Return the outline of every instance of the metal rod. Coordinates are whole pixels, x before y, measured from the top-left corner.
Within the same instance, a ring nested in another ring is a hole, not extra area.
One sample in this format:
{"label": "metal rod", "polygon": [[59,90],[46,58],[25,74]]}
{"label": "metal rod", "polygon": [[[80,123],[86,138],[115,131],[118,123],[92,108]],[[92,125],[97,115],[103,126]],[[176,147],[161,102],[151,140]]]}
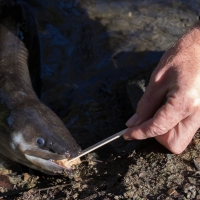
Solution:
{"label": "metal rod", "polygon": [[98,148],[99,148],[104,145],[122,136],[127,130],[128,129],[125,129],[121,131],[101,141],[97,143],[82,151],[82,153],[76,157],[71,159],[71,160],[68,161],[70,162],[87,154],[91,152],[92,151],[93,151]]}

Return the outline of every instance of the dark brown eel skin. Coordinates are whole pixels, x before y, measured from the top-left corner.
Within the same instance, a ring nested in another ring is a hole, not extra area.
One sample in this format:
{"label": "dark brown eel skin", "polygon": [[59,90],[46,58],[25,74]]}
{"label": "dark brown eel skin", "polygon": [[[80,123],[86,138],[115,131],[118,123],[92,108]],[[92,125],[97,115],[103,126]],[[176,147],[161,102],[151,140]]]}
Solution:
{"label": "dark brown eel skin", "polygon": [[[26,4],[13,3],[2,6],[0,10],[0,153],[13,160],[29,167],[43,172],[49,174],[62,173],[63,171],[70,170],[62,167],[51,161],[67,158],[72,158],[78,155],[81,150],[63,123],[54,112],[42,103],[37,96],[39,90],[36,86],[33,90],[33,83],[37,86],[39,79],[33,77],[31,82],[30,74],[37,72],[38,66],[33,66],[32,70],[29,70],[29,66],[32,55],[36,55],[36,51],[34,48],[37,32],[34,27],[36,27],[34,18]],[[32,58],[33,62],[36,58]]]}

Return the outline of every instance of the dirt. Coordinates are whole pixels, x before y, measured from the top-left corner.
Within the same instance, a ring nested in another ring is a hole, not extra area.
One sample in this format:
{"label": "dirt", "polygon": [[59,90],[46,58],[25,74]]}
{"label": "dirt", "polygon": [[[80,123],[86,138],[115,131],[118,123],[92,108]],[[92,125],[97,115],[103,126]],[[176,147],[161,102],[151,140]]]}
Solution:
{"label": "dirt", "polygon": [[[199,156],[200,139],[200,135],[198,132],[195,137],[185,152],[180,155],[174,155],[169,152],[158,144],[156,141],[152,140],[143,148],[125,155],[118,156],[113,154],[108,159],[100,159],[96,153],[91,153],[82,159],[82,163],[74,169],[74,177],[57,176],[48,176],[24,167],[23,168],[15,163],[10,163],[10,170],[6,169],[1,169],[0,181],[1,199],[81,199],[83,200],[102,199],[106,200],[111,199],[169,199],[200,199],[200,180],[199,182],[200,172],[194,163],[194,159]],[[19,171],[16,170],[16,164],[18,167]]]}
{"label": "dirt", "polygon": [[[38,29],[41,45],[42,75],[42,91],[41,100],[60,116],[77,142],[83,149],[125,128],[125,122],[135,111],[137,103],[144,91],[151,73],[165,50],[171,46],[180,36],[185,31],[198,19],[200,5],[198,1],[186,1],[182,0],[174,1],[135,1],[127,0],[121,1],[107,0],[57,1],[25,0],[33,9],[38,25]],[[200,199],[200,147],[200,133],[198,132],[186,150],[181,155],[173,155],[153,139],[142,141],[125,142],[121,139],[97,150],[82,158],[82,163],[74,168],[74,176],[49,176],[13,162],[2,156],[0,160],[0,199],[54,199],[85,200],[100,199],[104,200],[119,199],[133,199],[137,200],[156,199],[160,200],[181,199]]]}

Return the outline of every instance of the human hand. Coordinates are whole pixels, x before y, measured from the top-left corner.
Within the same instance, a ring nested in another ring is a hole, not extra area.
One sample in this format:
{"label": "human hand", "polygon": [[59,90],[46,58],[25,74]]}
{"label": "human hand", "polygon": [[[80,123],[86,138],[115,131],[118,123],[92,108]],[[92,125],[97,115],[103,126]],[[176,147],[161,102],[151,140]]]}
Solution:
{"label": "human hand", "polygon": [[[128,129],[124,136],[125,140],[138,139],[145,139],[151,137],[155,137],[156,140],[172,152],[176,154],[183,152],[190,142],[200,125],[200,23],[198,22],[179,39],[175,44],[175,45],[165,52],[158,65],[152,74],[149,84],[146,89],[146,90],[138,104],[135,115],[132,116],[127,122]],[[165,105],[163,104],[166,99]]]}

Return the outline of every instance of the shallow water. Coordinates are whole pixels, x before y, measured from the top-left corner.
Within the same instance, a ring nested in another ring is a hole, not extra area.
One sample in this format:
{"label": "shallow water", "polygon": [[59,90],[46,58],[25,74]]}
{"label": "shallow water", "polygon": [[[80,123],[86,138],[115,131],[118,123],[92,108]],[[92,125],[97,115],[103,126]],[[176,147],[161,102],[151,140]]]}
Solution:
{"label": "shallow water", "polygon": [[[198,18],[200,7],[200,1],[196,1],[176,0],[178,1],[163,0],[137,1],[127,0],[120,1],[118,0],[76,0],[72,1],[68,0],[25,0],[33,9],[38,25],[39,36],[41,44],[41,69],[42,87],[41,100],[55,111],[63,120],[73,136],[83,149],[116,132],[125,128],[125,123],[134,112],[137,103],[148,81],[152,69],[156,66],[164,51],[168,49],[188,27],[190,27]],[[134,142],[130,144],[133,146]]]}

